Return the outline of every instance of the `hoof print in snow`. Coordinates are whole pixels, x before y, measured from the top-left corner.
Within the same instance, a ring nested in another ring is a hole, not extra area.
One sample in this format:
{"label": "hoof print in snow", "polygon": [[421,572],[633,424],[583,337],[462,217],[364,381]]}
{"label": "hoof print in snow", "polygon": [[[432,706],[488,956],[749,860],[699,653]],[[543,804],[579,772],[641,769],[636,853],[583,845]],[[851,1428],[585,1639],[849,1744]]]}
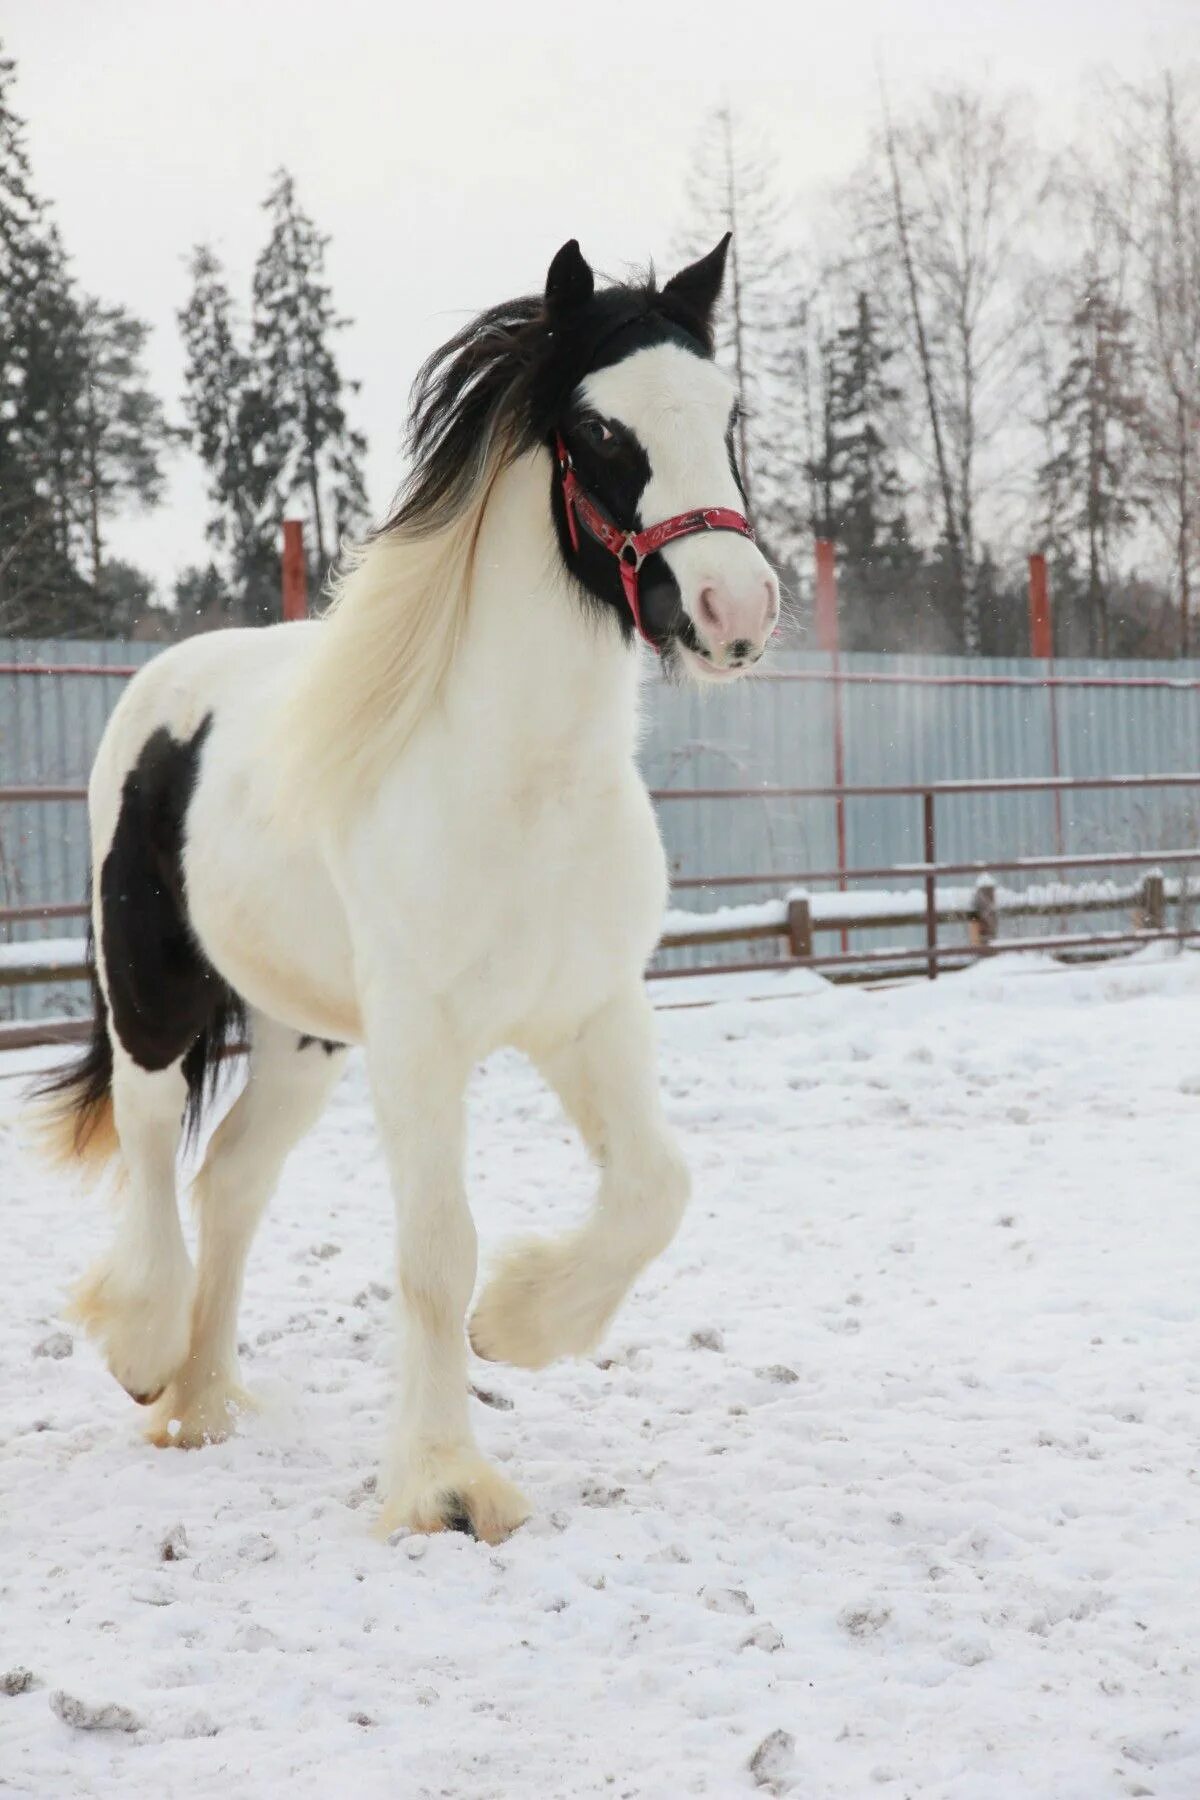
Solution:
{"label": "hoof print in snow", "polygon": [[739,1649],[755,1648],[768,1654],[772,1654],[784,1648],[784,1640],[780,1632],[772,1625],[765,1623],[759,1626],[741,1641]]}
{"label": "hoof print in snow", "polygon": [[789,1732],[779,1729],[769,1734],[758,1746],[749,1761],[749,1770],[757,1786],[774,1795],[781,1796],[789,1792],[795,1772],[794,1739]]}
{"label": "hoof print in snow", "polygon": [[50,1697],[50,1707],[59,1719],[72,1728],[85,1731],[114,1731],[126,1733],[136,1733],[142,1729],[141,1723],[130,1709],[115,1703],[94,1704],[68,1694],[62,1690],[55,1690]]}
{"label": "hoof print in snow", "polygon": [[874,1636],[887,1624],[891,1617],[891,1609],[867,1603],[847,1605],[838,1615],[838,1624],[853,1638],[864,1640]]}
{"label": "hoof print in snow", "polygon": [[237,1544],[227,1549],[215,1552],[201,1560],[194,1568],[194,1578],[207,1582],[224,1583],[234,1578],[246,1567],[272,1560],[279,1552],[271,1539],[261,1532],[251,1532],[242,1537]]}
{"label": "hoof print in snow", "polygon": [[493,1390],[485,1388],[472,1384],[470,1391],[477,1400],[484,1404],[497,1410],[510,1411],[514,1409],[514,1402],[506,1396]]}
{"label": "hoof print in snow", "polygon": [[610,1507],[618,1504],[624,1499],[626,1491],[623,1487],[607,1485],[590,1480],[583,1485],[580,1496],[582,1504],[593,1507]]}
{"label": "hoof print in snow", "polygon": [[716,1352],[723,1352],[725,1347],[723,1334],[719,1329],[712,1327],[706,1327],[695,1330],[691,1334],[688,1341],[690,1349],[703,1349]]}
{"label": "hoof print in snow", "polygon": [[32,1355],[36,1358],[46,1358],[54,1360],[62,1360],[73,1356],[73,1339],[65,1332],[56,1330],[33,1347]]}
{"label": "hoof print in snow", "polygon": [[775,1364],[755,1370],[756,1375],[761,1379],[780,1385],[787,1385],[796,1383],[800,1380],[797,1372],[789,1366],[782,1364]]}
{"label": "hoof print in snow", "polygon": [[182,1524],[177,1524],[168,1531],[160,1544],[159,1553],[161,1562],[172,1562],[185,1560],[188,1555],[188,1540],[186,1530]]}
{"label": "hoof print in snow", "polygon": [[701,1590],[701,1598],[706,1609],[721,1613],[747,1616],[754,1615],[755,1607],[745,1590],[707,1587]]}
{"label": "hoof print in snow", "polygon": [[16,1697],[30,1691],[36,1684],[36,1679],[32,1671],[23,1667],[15,1667],[0,1674],[0,1692],[9,1697]]}

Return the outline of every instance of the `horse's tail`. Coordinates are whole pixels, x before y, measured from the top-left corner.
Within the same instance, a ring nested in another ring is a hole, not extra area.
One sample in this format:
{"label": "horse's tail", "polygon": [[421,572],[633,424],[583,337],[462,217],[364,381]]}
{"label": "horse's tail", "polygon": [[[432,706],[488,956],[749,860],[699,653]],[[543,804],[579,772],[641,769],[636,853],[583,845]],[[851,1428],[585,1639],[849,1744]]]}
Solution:
{"label": "horse's tail", "polygon": [[91,1035],[81,1052],[40,1079],[32,1089],[23,1121],[31,1148],[53,1167],[78,1173],[90,1182],[98,1179],[119,1152],[112,1097],[113,1054],[108,1025],[108,1008],[95,971],[93,937],[89,930],[87,958],[93,1005]]}

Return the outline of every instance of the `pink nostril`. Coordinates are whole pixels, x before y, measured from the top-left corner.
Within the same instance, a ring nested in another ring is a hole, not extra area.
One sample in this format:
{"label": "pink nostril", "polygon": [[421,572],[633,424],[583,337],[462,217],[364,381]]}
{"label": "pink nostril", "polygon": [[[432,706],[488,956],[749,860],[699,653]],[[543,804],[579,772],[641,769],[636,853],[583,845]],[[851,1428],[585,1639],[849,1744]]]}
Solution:
{"label": "pink nostril", "polygon": [[698,598],[698,609],[701,623],[709,631],[719,632],[722,628],[722,620],[715,603],[715,589],[707,585],[701,591]]}

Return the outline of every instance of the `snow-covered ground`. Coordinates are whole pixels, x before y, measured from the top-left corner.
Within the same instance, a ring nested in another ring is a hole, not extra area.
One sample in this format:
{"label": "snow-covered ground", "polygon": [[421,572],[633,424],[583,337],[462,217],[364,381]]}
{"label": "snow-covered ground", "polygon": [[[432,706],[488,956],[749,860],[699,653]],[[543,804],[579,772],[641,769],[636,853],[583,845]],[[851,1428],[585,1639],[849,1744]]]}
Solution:
{"label": "snow-covered ground", "polygon": [[[291,1167],[252,1263],[243,1320],[246,1377],[264,1404],[235,1440],[199,1453],[155,1452],[139,1440],[139,1416],[60,1316],[61,1295],[105,1234],[104,1205],[56,1187],[21,1156],[12,1127],[17,1081],[0,1080],[4,1301],[0,1319],[0,1790],[7,1796],[447,1796],[454,1800],[658,1800],[775,1791],[813,1800],[925,1796],[951,1800],[1196,1800],[1200,1787],[1200,961],[1146,954],[1122,968],[1049,974],[1031,960],[872,994],[831,989],[809,974],[756,981],[777,997],[694,1006],[699,984],[663,984],[663,1064],[671,1112],[689,1147],[697,1195],[679,1241],[641,1283],[598,1358],[534,1375],[477,1365],[479,1434],[536,1502],[535,1519],[498,1551],[455,1536],[380,1544],[369,1531],[387,1391],[390,1207],[357,1068]],[[477,1077],[469,1171],[483,1240],[566,1224],[585,1203],[590,1177],[551,1099],[517,1057],[498,1056]]]}

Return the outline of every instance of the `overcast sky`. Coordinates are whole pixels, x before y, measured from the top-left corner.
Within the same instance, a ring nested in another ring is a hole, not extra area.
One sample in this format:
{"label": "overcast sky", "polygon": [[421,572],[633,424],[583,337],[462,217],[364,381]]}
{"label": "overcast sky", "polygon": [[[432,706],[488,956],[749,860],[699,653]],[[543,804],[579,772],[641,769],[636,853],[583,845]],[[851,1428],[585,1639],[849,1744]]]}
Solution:
{"label": "overcast sky", "polygon": [[[18,62],[17,106],[27,119],[37,188],[53,202],[79,279],[91,293],[126,305],[152,323],[151,378],[177,418],[182,366],[174,315],[186,296],[186,258],[197,241],[212,244],[225,263],[240,296],[265,233],[259,205],[278,165],[294,171],[303,203],[332,238],[330,268],[337,304],[355,320],[339,345],[343,369],[363,384],[353,415],[370,439],[368,485],[373,506],[384,507],[400,474],[399,435],[415,366],[468,312],[539,284],[552,251],[574,234],[597,266],[613,273],[654,256],[662,264],[680,221],[688,162],[706,114],[724,98],[770,132],[786,183],[803,201],[829,188],[861,156],[875,111],[879,66],[899,107],[936,78],[988,79],[998,90],[1030,89],[1049,140],[1074,128],[1089,73],[1105,66],[1133,78],[1200,54],[1200,7],[1195,0],[785,0],[772,5],[700,0],[688,7],[572,0],[532,4],[369,0],[4,0],[0,37]],[[181,565],[203,559],[204,484],[192,457],[176,458],[168,501],[152,518],[128,520],[115,535],[116,547],[167,581]]]}

